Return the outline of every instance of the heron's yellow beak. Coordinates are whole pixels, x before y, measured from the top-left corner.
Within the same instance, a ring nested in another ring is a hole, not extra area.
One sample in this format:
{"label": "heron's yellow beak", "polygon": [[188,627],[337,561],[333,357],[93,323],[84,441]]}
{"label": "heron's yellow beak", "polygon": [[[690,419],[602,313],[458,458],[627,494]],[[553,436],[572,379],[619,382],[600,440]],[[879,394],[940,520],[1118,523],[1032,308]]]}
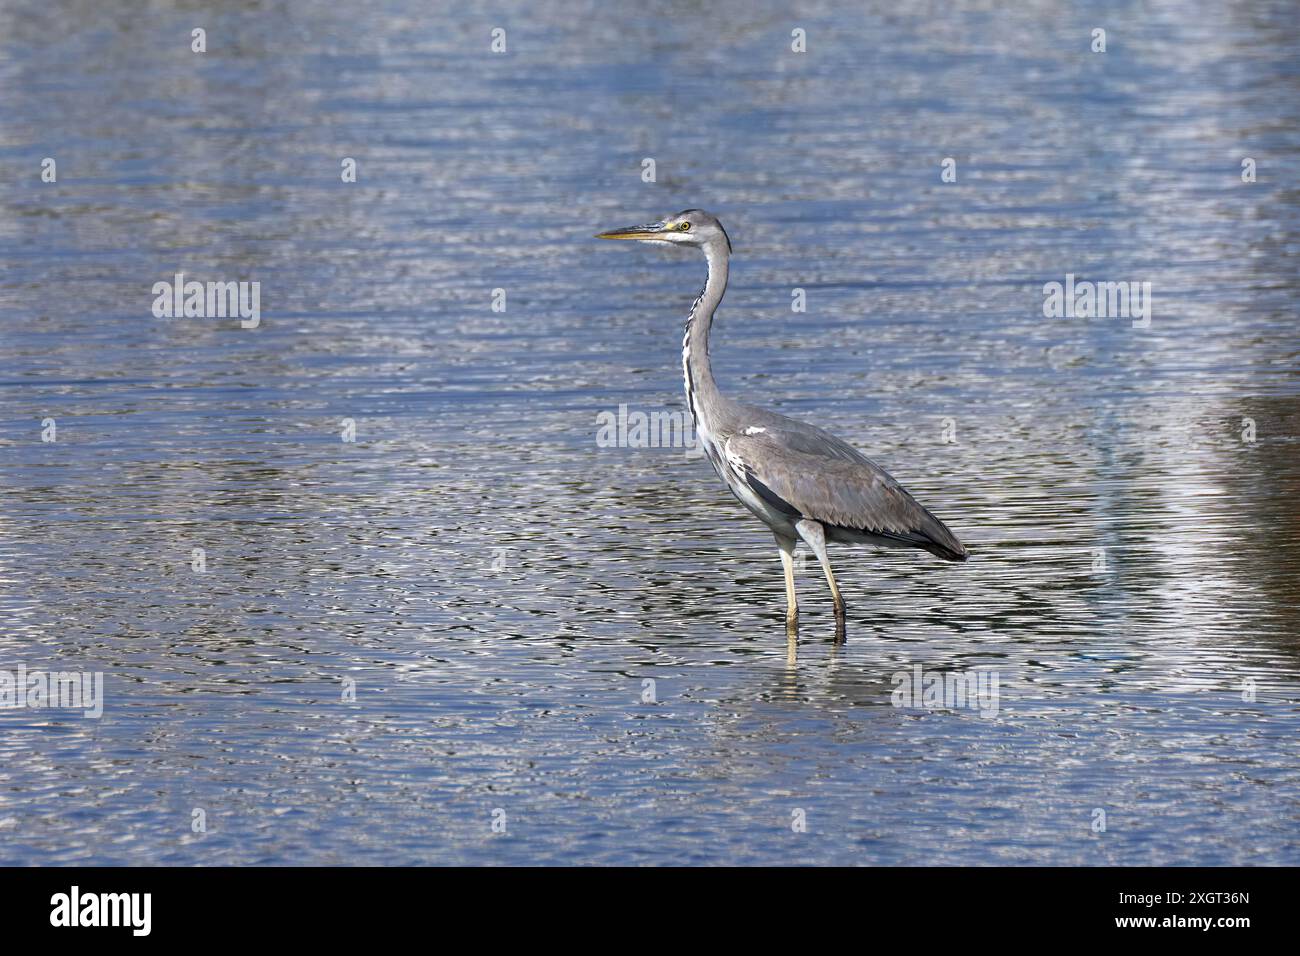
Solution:
{"label": "heron's yellow beak", "polygon": [[595,238],[606,239],[637,240],[658,239],[666,230],[663,221],[654,223],[603,232],[595,236]]}

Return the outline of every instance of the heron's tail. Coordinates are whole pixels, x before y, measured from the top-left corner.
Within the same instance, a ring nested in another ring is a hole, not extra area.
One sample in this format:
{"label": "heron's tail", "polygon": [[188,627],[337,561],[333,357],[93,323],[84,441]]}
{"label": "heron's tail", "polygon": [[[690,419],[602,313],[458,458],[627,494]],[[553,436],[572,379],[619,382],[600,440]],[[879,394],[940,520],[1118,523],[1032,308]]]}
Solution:
{"label": "heron's tail", "polygon": [[956,546],[952,547],[933,542],[919,545],[931,553],[946,560],[962,562],[967,560],[969,553],[954,536],[952,540]]}
{"label": "heron's tail", "polygon": [[965,547],[946,525],[927,510],[923,509],[924,518],[917,529],[912,533],[916,536],[912,539],[916,545],[943,559],[951,561],[966,561],[969,553]]}

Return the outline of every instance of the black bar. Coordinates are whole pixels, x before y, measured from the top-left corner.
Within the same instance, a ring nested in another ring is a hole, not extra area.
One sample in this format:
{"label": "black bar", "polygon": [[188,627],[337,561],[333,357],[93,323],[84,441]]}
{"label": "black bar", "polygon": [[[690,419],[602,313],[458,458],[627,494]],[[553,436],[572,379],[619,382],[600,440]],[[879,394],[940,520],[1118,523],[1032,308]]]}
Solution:
{"label": "black bar", "polygon": [[[1289,898],[1293,872],[1280,869],[744,869],[634,870],[261,868],[225,869],[43,869],[0,870],[0,914],[7,944],[30,938],[167,942],[325,944],[373,941],[376,928],[413,933],[458,926],[497,941],[503,935],[562,932],[570,941],[607,929],[610,919],[654,939],[666,926],[689,925],[761,931],[767,923],[839,925],[866,934],[903,931],[924,938],[991,940],[1026,932],[1043,939],[1185,940],[1196,937],[1227,945],[1243,941],[1256,929],[1282,930],[1281,902]],[[88,895],[149,893],[149,935],[137,937],[129,916],[143,929],[143,909],[125,910],[118,926],[52,926],[60,893],[70,901],[74,885],[84,909]]]}

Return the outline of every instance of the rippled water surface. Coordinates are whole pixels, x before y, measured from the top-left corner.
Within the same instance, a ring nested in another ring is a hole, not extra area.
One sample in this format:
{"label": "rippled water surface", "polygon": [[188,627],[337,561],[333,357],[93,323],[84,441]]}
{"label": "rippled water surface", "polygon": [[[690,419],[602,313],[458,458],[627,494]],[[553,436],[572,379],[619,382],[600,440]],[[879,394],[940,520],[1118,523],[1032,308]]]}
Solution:
{"label": "rippled water surface", "polygon": [[[11,863],[844,863],[1271,864],[1300,862],[1300,388],[1296,331],[1300,43],[1289,3],[924,5],[640,4],[350,4],[306,2],[129,5],[21,0],[0,8],[0,669],[103,671],[106,705],[98,721],[63,710],[0,710],[0,861]],[[781,568],[770,536],[685,448],[601,447],[601,412],[681,412],[680,325],[703,280],[703,262],[684,251],[591,241],[591,233],[698,205],[726,222],[737,254],[711,350],[724,391],[830,427],[886,466],[971,547],[966,565],[873,548],[833,552],[850,609],[847,643],[834,644],[829,599],[814,560],[799,572],[804,628],[793,654],[785,641]],[[151,288],[181,270],[189,279],[260,281],[261,326],[218,318],[154,318]],[[1043,283],[1066,278],[1152,283],[1153,321],[1043,317]],[[927,674],[986,668],[1001,682],[997,713],[892,706],[895,675],[920,665]],[[208,52],[190,52],[193,27],[206,28]],[[1109,30],[1105,54],[1088,49],[1096,26]],[[341,182],[342,158],[357,160],[358,182]],[[57,183],[41,182],[42,158],[57,160]],[[793,29],[807,30],[807,53],[790,52]]]}

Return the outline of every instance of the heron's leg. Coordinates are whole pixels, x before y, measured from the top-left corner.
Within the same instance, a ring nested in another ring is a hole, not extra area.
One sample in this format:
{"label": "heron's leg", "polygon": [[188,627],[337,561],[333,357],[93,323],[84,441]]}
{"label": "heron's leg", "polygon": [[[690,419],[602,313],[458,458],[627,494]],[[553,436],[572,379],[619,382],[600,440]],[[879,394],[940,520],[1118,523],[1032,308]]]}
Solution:
{"label": "heron's leg", "polygon": [[793,558],[798,539],[776,535],[776,541],[780,550],[784,572],[787,595],[787,630],[791,633],[797,631],[798,623],[798,604],[793,572]]}
{"label": "heron's leg", "polygon": [[836,583],[827,552],[823,526],[818,522],[805,519],[796,523],[796,529],[818,558],[832,594],[835,614],[838,622],[844,622],[846,609],[844,601]]}

